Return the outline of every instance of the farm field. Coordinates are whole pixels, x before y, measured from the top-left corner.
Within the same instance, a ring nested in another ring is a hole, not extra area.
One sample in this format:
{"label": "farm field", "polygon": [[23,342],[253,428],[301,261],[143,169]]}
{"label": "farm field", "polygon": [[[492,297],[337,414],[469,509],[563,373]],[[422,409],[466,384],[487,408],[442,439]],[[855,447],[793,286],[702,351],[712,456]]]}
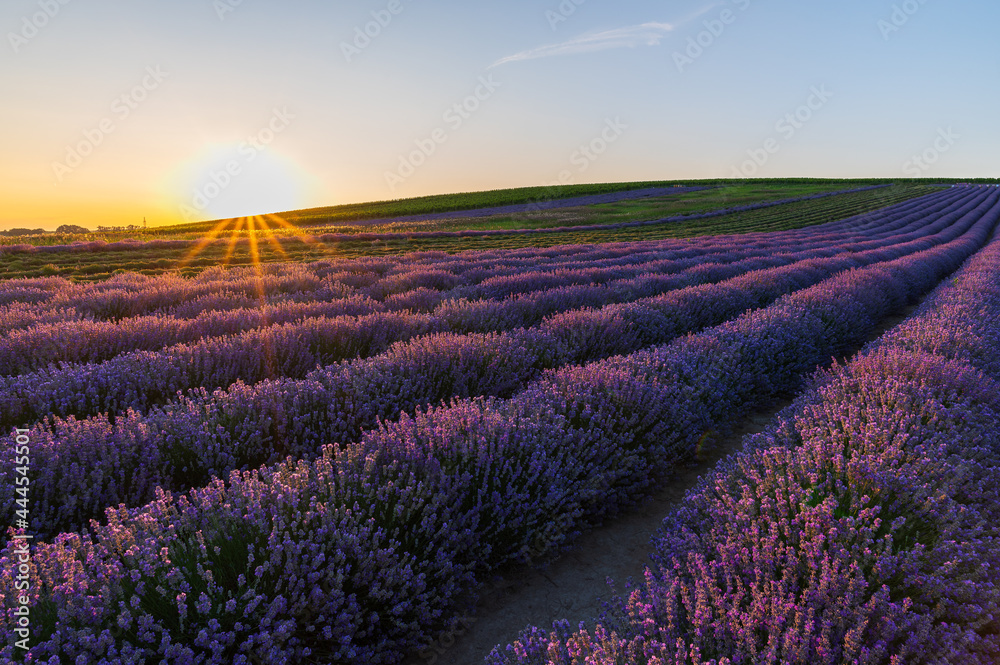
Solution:
{"label": "farm field", "polygon": [[[671,194],[592,205],[486,217],[449,217],[416,221],[411,217],[346,225],[300,227],[296,212],[189,225],[202,230],[196,233],[181,227],[156,229],[146,234],[50,235],[0,239],[0,278],[61,277],[75,281],[108,279],[114,271],[154,275],[177,272],[190,277],[212,266],[248,266],[264,263],[397,255],[411,252],[504,249],[633,240],[688,237],[698,235],[784,229],[820,223],[842,216],[874,210],[927,192],[927,185],[839,181],[803,184],[793,181],[774,185],[731,185],[690,188],[661,187]],[[407,212],[424,209],[418,199],[391,208]],[[472,202],[493,203],[493,196],[473,197]],[[580,185],[569,193],[593,191]],[[851,191],[851,196],[832,195]],[[369,214],[382,210],[377,205]]]}
{"label": "farm field", "polygon": [[[281,212],[273,214],[284,222],[272,225],[274,234],[294,234],[298,228],[347,233],[391,228],[405,230],[438,230],[511,227],[521,228],[526,225],[559,226],[563,215],[544,215],[552,209],[571,207],[570,213],[583,221],[606,220],[633,212],[610,204],[637,198],[651,200],[633,202],[658,217],[696,212],[861,187],[890,181],[857,179],[838,180],[784,179],[772,181],[742,181],[720,180],[638,182],[538,187],[432,196]],[[65,244],[74,240],[101,240],[112,242],[133,238],[143,240],[172,238],[198,239],[211,232],[249,236],[243,217],[156,227],[97,231],[84,234],[50,233],[45,235],[13,236],[0,235],[0,247],[26,242],[37,245]],[[649,196],[658,190],[669,192],[670,196]],[[926,185],[940,184],[930,181],[911,181]]]}
{"label": "farm field", "polygon": [[[7,528],[0,558],[0,660],[32,663],[451,663],[527,664],[1000,663],[1000,330],[1000,186],[790,181],[665,189],[663,183],[579,187],[564,195],[598,197],[568,207],[452,217],[455,211],[533,203],[540,192],[523,190],[300,211],[268,226],[267,217],[167,229],[142,240],[88,239],[0,246],[0,421],[13,445],[1,449],[0,506]],[[582,533],[630,514],[758,412],[783,399],[791,404],[701,478],[651,529],[646,574],[614,592],[597,583],[592,593],[609,599],[601,613],[532,627],[467,661],[449,648],[476,614],[477,592],[498,575],[517,575],[578,548]],[[17,649],[20,607],[30,607],[31,648]],[[885,323],[915,307],[898,326]]]}

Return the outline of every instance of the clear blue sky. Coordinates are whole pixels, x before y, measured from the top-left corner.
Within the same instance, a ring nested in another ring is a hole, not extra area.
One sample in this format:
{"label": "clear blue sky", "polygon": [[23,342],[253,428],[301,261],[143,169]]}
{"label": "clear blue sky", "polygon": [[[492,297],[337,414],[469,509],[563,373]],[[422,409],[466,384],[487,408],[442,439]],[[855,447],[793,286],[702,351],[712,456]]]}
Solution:
{"label": "clear blue sky", "polygon": [[0,8],[0,85],[0,141],[0,227],[137,222],[145,215],[154,224],[358,201],[552,183],[757,176],[999,177],[1000,5],[982,0],[896,0],[665,2],[591,0],[499,1],[368,0],[357,2],[241,0],[6,0]]}

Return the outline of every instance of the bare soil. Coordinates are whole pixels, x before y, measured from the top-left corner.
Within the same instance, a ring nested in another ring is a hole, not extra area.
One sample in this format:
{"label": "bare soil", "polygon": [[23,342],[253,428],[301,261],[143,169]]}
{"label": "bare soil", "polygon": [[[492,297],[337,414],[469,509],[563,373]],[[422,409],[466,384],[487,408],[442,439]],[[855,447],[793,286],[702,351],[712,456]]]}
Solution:
{"label": "bare soil", "polygon": [[[464,618],[456,629],[438,637],[432,647],[410,655],[404,665],[481,665],[495,646],[503,650],[529,625],[549,630],[554,620],[567,619],[573,627],[584,621],[589,622],[601,613],[601,597],[608,598],[612,591],[605,581],[613,578],[617,590],[622,590],[626,579],[641,579],[651,550],[650,540],[668,512],[680,502],[702,475],[714,468],[719,461],[739,451],[746,436],[763,431],[776,414],[792,402],[786,397],[774,401],[756,412],[702,453],[698,462],[680,469],[656,492],[642,503],[579,536],[571,550],[546,565],[512,567],[480,587],[475,612]],[[882,322],[868,339],[876,339],[909,316],[917,308],[916,303]]]}

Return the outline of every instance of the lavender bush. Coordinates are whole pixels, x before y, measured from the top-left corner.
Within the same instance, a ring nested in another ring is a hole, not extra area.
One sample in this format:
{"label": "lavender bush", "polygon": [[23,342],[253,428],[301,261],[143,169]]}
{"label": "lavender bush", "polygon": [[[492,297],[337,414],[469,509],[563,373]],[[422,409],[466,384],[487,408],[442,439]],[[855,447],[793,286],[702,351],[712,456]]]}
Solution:
{"label": "lavender bush", "polygon": [[[173,278],[120,279],[73,289],[63,285],[53,303],[31,310],[21,305],[12,311],[21,313],[0,329],[10,330],[8,337],[0,341],[0,376],[27,373],[58,361],[94,363],[134,350],[158,350],[169,346],[303,319],[407,310],[430,314],[446,300],[439,314],[450,331],[481,332],[535,325],[549,314],[581,307],[595,307],[647,297],[687,285],[718,281],[744,272],[810,256],[826,255],[837,242],[844,244],[842,251],[857,251],[858,230],[845,220],[839,233],[830,225],[805,236],[746,248],[747,237],[733,238],[728,246],[710,245],[700,249],[658,251],[632,243],[633,253],[609,266],[588,251],[571,262],[529,257],[501,266],[488,260],[442,261],[442,257],[422,257],[426,262],[401,261],[386,274],[339,272],[332,275],[300,268],[275,275],[279,280],[259,287],[267,304],[256,303],[247,292],[249,283],[229,291],[230,280],[224,274],[210,273],[191,285]],[[916,218],[925,223],[951,202],[943,197],[914,211],[903,205],[866,239],[873,242]],[[193,298],[161,314],[116,317],[127,311],[145,310],[157,303],[164,307],[167,294]],[[206,282],[218,290],[203,294]]]}
{"label": "lavender bush", "polygon": [[[594,359],[669,340],[684,332],[723,321],[749,308],[764,305],[785,293],[816,283],[836,271],[905,254],[910,247],[905,243],[866,250],[847,259],[835,257],[777,270],[757,272],[724,284],[681,290],[675,296],[646,300],[638,310],[605,309],[605,319],[597,312],[579,312],[544,323],[539,330],[484,335],[437,335],[397,345],[382,355],[314,371],[303,380],[278,379],[251,386],[240,383],[223,392],[200,391],[148,413],[127,411],[114,419],[100,415],[80,422],[73,418],[43,424],[32,432],[36,459],[33,468],[37,500],[31,517],[36,534],[81,527],[111,504],[139,505],[152,499],[156,487],[179,491],[206,483],[213,477],[275,463],[287,456],[310,460],[324,444],[351,442],[380,419],[393,419],[420,406],[455,397],[509,395],[547,368]],[[934,229],[973,207],[958,223],[947,227],[942,240],[968,228],[989,203],[971,203],[946,216]],[[5,513],[14,514],[16,495],[0,492]],[[165,373],[151,380],[163,381]]]}
{"label": "lavender bush", "polygon": [[[207,339],[191,345],[179,345],[160,352],[131,352],[102,363],[47,368],[17,377],[0,377],[0,403],[4,408],[0,426],[10,426],[52,416],[90,416],[101,412],[120,413],[130,409],[142,410],[171,398],[179,391],[200,386],[209,389],[228,386],[239,379],[253,383],[272,376],[302,377],[310,368],[354,356],[365,356],[380,352],[393,342],[440,329],[438,319],[418,314],[384,313],[358,318],[317,319],[245,332],[236,336]],[[933,216],[922,232],[916,230],[899,238],[868,241],[880,248],[786,267],[782,270],[749,273],[745,279],[728,280],[715,289],[710,285],[591,312],[581,310],[542,325],[577,352],[577,361],[608,353],[622,353],[665,340],[691,326],[680,317],[674,322],[678,306],[695,312],[695,319],[708,318],[702,325],[717,323],[748,307],[759,305],[793,289],[814,282],[838,270],[891,256],[952,238],[989,205],[988,194],[977,194],[956,209]],[[615,341],[616,347],[605,349],[596,334]],[[711,304],[728,300],[729,309],[711,311]],[[710,312],[696,311],[709,305]]]}
{"label": "lavender bush", "polygon": [[[768,394],[793,389],[814,366],[859,340],[882,318],[927,290],[983,245],[996,228],[1000,210],[995,195],[941,238],[919,240],[909,253],[874,249],[885,257],[782,298],[769,307],[657,348],[583,367],[556,369],[510,399],[462,400],[378,426],[352,445],[324,447],[322,457],[240,472],[179,497],[163,494],[142,509],[110,509],[107,522],[39,544],[32,558],[32,607],[43,628],[27,659],[132,662],[264,663],[320,662],[391,663],[446,623],[459,598],[485,570],[537,548],[557,548],[606,506],[626,503],[687,455],[705,427],[718,427]],[[880,636],[899,627],[912,647],[966,649],[965,653],[990,654],[990,641],[972,638],[990,625],[976,625],[972,607],[990,607],[994,593],[982,570],[961,563],[990,552],[974,538],[997,523],[961,509],[996,491],[997,484],[975,474],[990,466],[972,458],[955,504],[935,486],[906,481],[912,466],[902,462],[896,475],[870,460],[845,474],[834,463],[825,476],[806,476],[805,505],[830,516],[808,532],[825,541],[837,535],[826,527],[841,519],[850,549],[888,580],[930,581],[925,597],[908,603],[877,587],[860,607],[880,611],[843,641],[866,659],[896,647]],[[695,604],[669,601],[688,593],[682,572],[733,582],[738,599],[760,598],[761,610],[785,611],[774,578],[698,564],[697,549],[673,562],[674,540],[661,538],[659,575],[682,571],[647,601],[638,589],[629,598],[643,635],[597,630],[594,635],[529,635],[511,657],[565,663],[586,652],[592,660],[678,658],[699,662],[714,658],[719,645],[759,645],[759,633],[725,630],[740,614],[711,610],[721,596],[691,591]],[[834,663],[837,610],[815,623],[822,604],[785,625],[789,636],[737,662],[802,653]],[[787,516],[789,503],[772,500],[775,490],[800,492],[782,473],[773,476],[756,507],[734,516],[709,502],[714,485],[705,485],[706,506],[691,513],[692,530],[670,529],[685,547],[713,549],[714,539],[702,537],[710,519]],[[865,565],[841,575],[836,554],[814,546],[803,551],[830,571],[816,579],[850,580],[837,608],[852,608],[868,589]],[[12,634],[13,547],[9,544],[0,560],[4,638]],[[718,537],[781,534],[762,520],[757,531],[719,526]],[[996,431],[994,414],[974,412],[965,432]],[[913,559],[878,557],[893,542],[912,543]],[[913,496],[926,511],[913,527],[901,520]],[[946,476],[945,459],[929,453],[926,478]],[[667,642],[659,637],[691,621],[700,629]],[[798,626],[821,626],[820,639],[796,639]],[[892,517],[887,528],[878,521],[872,499]],[[940,623],[920,623],[922,608],[939,613]],[[739,559],[746,550],[727,546],[722,554]],[[678,619],[659,628],[655,611]],[[857,540],[848,526],[870,522]],[[648,420],[634,416],[638,409],[659,411]],[[768,586],[762,595],[749,592],[756,580]],[[746,473],[764,474],[767,466],[747,465]],[[948,588],[951,578],[972,583]]]}
{"label": "lavender bush", "polygon": [[575,629],[560,621],[549,632],[530,627],[515,644],[493,652],[488,663],[652,663],[734,664],[739,663],[995,663],[1000,656],[1000,596],[994,572],[1000,564],[997,527],[1000,522],[1000,386],[996,359],[1000,345],[1000,240],[995,240],[938,289],[909,320],[874,343],[847,364],[817,374],[810,389],[776,418],[769,430],[748,440],[744,451],[722,463],[667,518],[654,540],[653,562],[642,579],[611,600],[593,626]]}

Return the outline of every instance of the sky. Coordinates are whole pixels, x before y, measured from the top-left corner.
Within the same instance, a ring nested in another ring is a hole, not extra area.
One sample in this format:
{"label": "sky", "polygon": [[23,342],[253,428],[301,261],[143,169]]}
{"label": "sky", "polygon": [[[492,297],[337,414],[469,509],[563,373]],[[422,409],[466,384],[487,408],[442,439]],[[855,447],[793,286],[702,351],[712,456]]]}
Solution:
{"label": "sky", "polygon": [[741,177],[1000,177],[1000,39],[1000,3],[983,0],[749,0],[656,2],[612,0],[367,0],[341,3],[312,0],[3,0],[0,14],[0,229],[142,224],[155,225],[432,194],[554,184]]}

